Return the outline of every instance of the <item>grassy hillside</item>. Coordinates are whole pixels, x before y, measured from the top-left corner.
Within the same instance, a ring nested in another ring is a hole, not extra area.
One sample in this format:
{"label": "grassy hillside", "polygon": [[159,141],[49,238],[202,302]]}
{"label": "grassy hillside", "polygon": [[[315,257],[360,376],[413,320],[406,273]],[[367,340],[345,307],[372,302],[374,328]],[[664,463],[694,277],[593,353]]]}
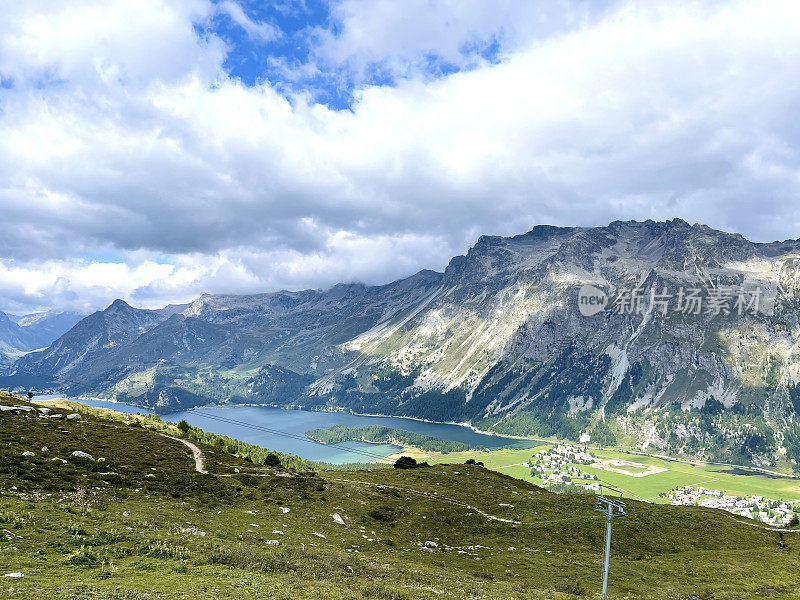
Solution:
{"label": "grassy hillside", "polygon": [[[86,410],[79,422],[0,412],[0,596],[14,599],[141,598],[333,598],[427,599],[432,598],[571,598],[598,593],[604,521],[592,509],[592,496],[551,494],[530,483],[473,465],[440,465],[416,470],[306,471],[267,467],[231,454],[218,445],[199,443],[209,475],[197,472],[189,447],[146,428]],[[778,548],[778,535],[718,511],[629,502],[629,517],[615,521],[611,589],[613,597],[644,598],[784,598],[800,596],[800,536],[787,535],[787,549]],[[71,456],[75,449],[91,454],[94,460]],[[24,572],[23,579],[1,577],[9,572]],[[1,404],[21,402],[5,395]]]}

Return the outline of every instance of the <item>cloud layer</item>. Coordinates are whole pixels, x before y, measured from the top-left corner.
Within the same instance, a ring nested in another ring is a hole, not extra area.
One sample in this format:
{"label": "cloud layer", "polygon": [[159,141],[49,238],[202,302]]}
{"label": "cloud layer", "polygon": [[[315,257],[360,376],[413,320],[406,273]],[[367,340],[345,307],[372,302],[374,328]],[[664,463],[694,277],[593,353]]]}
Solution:
{"label": "cloud layer", "polygon": [[756,241],[799,237],[800,217],[795,208],[800,190],[800,8],[795,2],[623,3],[553,2],[534,10],[531,3],[509,2],[487,14],[485,2],[426,2],[402,4],[414,11],[397,15],[397,3],[348,0],[332,5],[327,22],[304,30],[311,51],[305,68],[352,87],[353,104],[343,109],[318,102],[313,92],[267,79],[249,86],[225,70],[231,47],[207,25],[222,13],[238,24],[270,65],[269,42],[283,35],[275,25],[255,18],[236,2],[107,2],[10,2],[0,27],[0,206],[4,227],[0,243],[0,310],[20,311],[52,307],[95,309],[120,296],[146,307],[187,300],[203,292],[249,292],[330,285],[338,281],[384,282],[424,268],[442,268],[450,256],[464,251],[479,234],[519,234],[536,224],[599,225],[616,218],[683,218],[741,232]]}

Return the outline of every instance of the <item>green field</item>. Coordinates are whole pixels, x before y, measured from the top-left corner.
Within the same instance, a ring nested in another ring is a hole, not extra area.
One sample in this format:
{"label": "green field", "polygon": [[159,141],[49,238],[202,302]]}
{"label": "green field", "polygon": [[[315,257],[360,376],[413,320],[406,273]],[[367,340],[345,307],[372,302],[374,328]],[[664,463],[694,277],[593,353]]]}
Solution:
{"label": "green field", "polygon": [[[573,465],[586,472],[596,475],[601,483],[607,483],[625,491],[627,497],[654,502],[668,502],[658,496],[676,487],[691,485],[698,485],[711,489],[723,490],[734,496],[758,495],[777,500],[800,501],[800,479],[762,474],[742,468],[682,462],[607,450],[591,450],[593,454],[602,458],[621,459],[646,466],[652,465],[669,470],[640,477],[608,471],[591,465]],[[434,454],[411,452],[412,456],[429,461],[433,459],[442,462],[461,462],[470,458],[484,462],[486,467],[538,485],[542,483],[541,478],[530,476],[530,468],[521,466],[540,450],[551,447],[551,444],[543,444],[530,449],[506,449],[489,452],[465,452],[443,456]],[[635,474],[636,469],[628,469]]]}

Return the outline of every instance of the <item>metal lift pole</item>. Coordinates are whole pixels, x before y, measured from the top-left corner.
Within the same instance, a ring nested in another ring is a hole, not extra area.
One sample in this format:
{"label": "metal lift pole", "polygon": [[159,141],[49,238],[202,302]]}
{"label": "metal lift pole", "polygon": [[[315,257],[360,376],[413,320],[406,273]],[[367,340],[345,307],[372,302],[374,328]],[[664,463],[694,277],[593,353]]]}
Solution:
{"label": "metal lift pole", "polygon": [[596,497],[596,501],[594,506],[594,510],[600,512],[605,513],[606,517],[605,550],[604,554],[602,590],[601,597],[606,599],[609,572],[610,568],[610,553],[612,522],[615,517],[627,516],[624,510],[625,504],[620,500],[613,498],[609,498],[601,494]]}
{"label": "metal lift pole", "polygon": [[611,535],[613,516],[613,506],[610,502],[607,506],[605,542],[602,590],[601,597],[607,597],[607,590],[610,562],[610,555]]}

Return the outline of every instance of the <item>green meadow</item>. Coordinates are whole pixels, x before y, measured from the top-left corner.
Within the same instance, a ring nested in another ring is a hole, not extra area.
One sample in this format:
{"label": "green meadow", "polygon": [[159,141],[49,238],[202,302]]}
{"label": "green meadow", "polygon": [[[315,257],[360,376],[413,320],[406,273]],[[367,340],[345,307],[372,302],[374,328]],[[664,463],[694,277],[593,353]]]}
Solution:
{"label": "green meadow", "polygon": [[[597,476],[601,483],[609,484],[624,490],[627,497],[654,502],[666,502],[660,495],[676,487],[694,485],[721,490],[735,496],[758,495],[778,500],[800,501],[800,479],[762,473],[742,467],[711,465],[698,462],[683,462],[608,450],[590,450],[593,454],[601,458],[620,459],[645,466],[653,465],[667,470],[637,477],[635,468],[619,467],[632,473],[628,474],[609,471],[592,465],[573,465],[581,470]],[[484,462],[486,467],[538,485],[542,483],[541,478],[530,476],[530,468],[524,466],[539,450],[552,447],[552,444],[543,444],[529,449],[507,449],[488,452],[471,452],[443,455],[424,454],[428,460],[434,459],[443,462],[461,462],[470,458]]]}

